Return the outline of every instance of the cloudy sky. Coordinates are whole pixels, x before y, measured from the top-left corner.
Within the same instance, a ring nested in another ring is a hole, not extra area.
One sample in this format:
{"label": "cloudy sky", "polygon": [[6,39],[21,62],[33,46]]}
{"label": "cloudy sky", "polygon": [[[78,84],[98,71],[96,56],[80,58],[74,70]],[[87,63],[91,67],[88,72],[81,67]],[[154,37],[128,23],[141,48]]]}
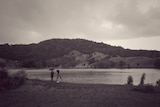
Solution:
{"label": "cloudy sky", "polygon": [[107,43],[112,45],[121,46],[125,48],[136,49],[143,49],[160,50],[160,0],[0,0],[0,44],[7,43],[14,44],[18,44],[22,43],[24,44],[33,43],[37,43],[44,40],[54,38],[81,38],[101,42]]}

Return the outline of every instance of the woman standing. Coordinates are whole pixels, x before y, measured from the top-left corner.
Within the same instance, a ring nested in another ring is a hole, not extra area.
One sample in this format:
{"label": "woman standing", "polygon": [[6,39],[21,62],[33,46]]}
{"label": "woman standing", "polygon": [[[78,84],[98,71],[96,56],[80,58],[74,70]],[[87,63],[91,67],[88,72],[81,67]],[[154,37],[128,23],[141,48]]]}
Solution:
{"label": "woman standing", "polygon": [[62,79],[60,75],[60,70],[57,70],[57,83],[59,83],[59,77],[62,81]]}

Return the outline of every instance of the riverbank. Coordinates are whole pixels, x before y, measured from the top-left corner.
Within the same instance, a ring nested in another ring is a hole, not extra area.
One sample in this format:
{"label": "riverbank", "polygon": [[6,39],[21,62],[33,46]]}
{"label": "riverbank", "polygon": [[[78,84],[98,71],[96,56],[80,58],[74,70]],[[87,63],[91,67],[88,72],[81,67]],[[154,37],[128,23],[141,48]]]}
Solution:
{"label": "riverbank", "polygon": [[94,84],[82,84],[64,83],[56,84],[55,82],[38,80],[27,80],[25,84],[17,89],[5,91],[1,91],[0,94],[0,107],[68,107],[119,107],[160,107],[160,103],[159,101],[160,97],[160,93],[143,93],[135,91],[133,91],[134,86],[120,85],[114,85]]}

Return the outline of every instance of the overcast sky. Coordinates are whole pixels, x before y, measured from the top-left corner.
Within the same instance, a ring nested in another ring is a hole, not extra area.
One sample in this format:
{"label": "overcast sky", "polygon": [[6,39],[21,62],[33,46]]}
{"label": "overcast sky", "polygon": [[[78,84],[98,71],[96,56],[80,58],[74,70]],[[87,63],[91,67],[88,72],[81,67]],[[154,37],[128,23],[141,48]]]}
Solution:
{"label": "overcast sky", "polygon": [[37,43],[44,40],[54,38],[81,38],[101,42],[107,43],[112,45],[121,46],[125,48],[136,49],[152,49],[160,50],[160,0],[0,0],[0,44],[7,43],[14,44],[18,44],[22,43],[24,44],[33,43]]}

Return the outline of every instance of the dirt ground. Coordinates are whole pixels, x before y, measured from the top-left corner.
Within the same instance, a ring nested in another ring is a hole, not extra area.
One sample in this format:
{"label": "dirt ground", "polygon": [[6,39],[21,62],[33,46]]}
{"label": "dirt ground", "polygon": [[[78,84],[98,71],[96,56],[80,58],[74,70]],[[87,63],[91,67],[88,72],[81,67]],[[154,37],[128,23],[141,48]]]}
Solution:
{"label": "dirt ground", "polygon": [[55,82],[38,80],[27,80],[25,84],[25,85],[13,90],[1,91],[0,94],[0,107],[160,107],[160,93],[145,93],[133,91],[134,86],[120,85],[114,85],[94,84],[80,84],[66,83],[62,83],[56,84]]}

